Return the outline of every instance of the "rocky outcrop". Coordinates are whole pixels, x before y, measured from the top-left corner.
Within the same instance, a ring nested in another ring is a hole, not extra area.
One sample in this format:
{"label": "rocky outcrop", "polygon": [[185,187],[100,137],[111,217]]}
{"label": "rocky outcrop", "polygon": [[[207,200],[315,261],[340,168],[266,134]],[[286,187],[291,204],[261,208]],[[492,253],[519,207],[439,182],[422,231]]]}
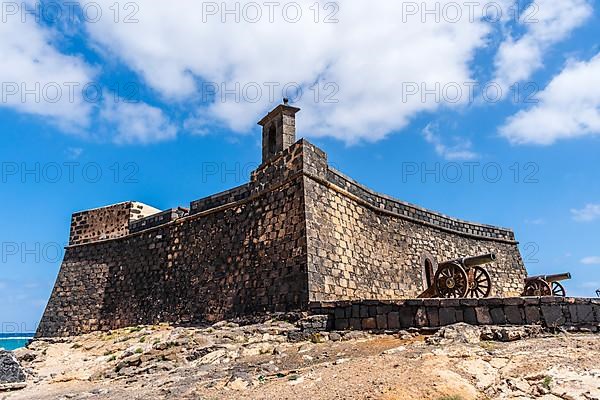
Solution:
{"label": "rocky outcrop", "polygon": [[167,325],[140,326],[73,337],[38,340],[14,352],[27,373],[29,385],[24,389],[10,394],[9,400],[99,399],[110,400],[137,398],[193,400],[201,398],[238,399],[404,399],[437,400],[445,398],[459,398],[463,400],[502,399],[587,400],[600,398],[600,372],[597,361],[600,356],[597,335],[547,331],[535,326],[520,327],[453,325],[442,328],[434,335],[430,329],[412,329],[376,333],[365,331],[322,331],[323,319],[317,316],[299,319],[299,315],[282,314],[275,318],[254,321],[248,325],[232,321],[226,321],[203,327],[174,327]]}
{"label": "rocky outcrop", "polygon": [[10,351],[0,350],[0,390],[11,390],[23,388],[26,386],[26,376],[15,356]]}

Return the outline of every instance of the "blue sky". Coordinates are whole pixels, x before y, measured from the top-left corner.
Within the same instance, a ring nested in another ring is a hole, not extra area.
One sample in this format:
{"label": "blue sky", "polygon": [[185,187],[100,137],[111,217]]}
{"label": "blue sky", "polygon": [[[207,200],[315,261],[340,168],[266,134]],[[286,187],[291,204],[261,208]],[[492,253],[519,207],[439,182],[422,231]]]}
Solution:
{"label": "blue sky", "polygon": [[[298,134],[325,149],[333,166],[372,188],[410,202],[460,218],[514,228],[529,274],[571,271],[574,279],[565,283],[570,294],[590,297],[600,285],[600,41],[600,17],[597,2],[580,0],[521,2],[515,19],[515,4],[508,0],[481,3],[471,10],[459,1],[460,20],[447,2],[428,1],[429,15],[418,3],[398,2],[374,6],[352,1],[340,3],[284,2],[270,14],[263,3],[257,3],[262,17],[244,3],[228,2],[229,15],[218,3],[182,1],[172,6],[143,1],[132,3],[82,2],[71,16],[63,3],[61,18],[51,16],[56,3],[28,4],[29,12],[4,6],[0,26],[1,82],[0,116],[3,144],[0,148],[1,231],[0,316],[3,331],[35,329],[56,278],[72,212],[132,199],[163,209],[188,205],[190,201],[244,183],[261,158],[257,121],[287,93],[302,110],[298,115]],[[489,13],[503,9],[500,19]],[[42,11],[45,18],[33,18]]]}

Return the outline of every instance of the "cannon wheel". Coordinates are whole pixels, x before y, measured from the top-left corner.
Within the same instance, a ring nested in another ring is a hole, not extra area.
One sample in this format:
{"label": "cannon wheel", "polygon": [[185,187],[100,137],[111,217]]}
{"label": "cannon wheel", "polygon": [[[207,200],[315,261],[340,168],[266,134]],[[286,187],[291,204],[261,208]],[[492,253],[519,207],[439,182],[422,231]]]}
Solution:
{"label": "cannon wheel", "polygon": [[564,297],[566,296],[566,292],[564,286],[558,282],[552,282],[551,287],[553,296]]}
{"label": "cannon wheel", "polygon": [[477,298],[484,298],[489,296],[491,292],[491,288],[492,284],[490,275],[484,268],[479,266],[471,267],[471,271],[468,272],[469,280],[469,289],[466,297]]}
{"label": "cannon wheel", "polygon": [[438,295],[447,298],[458,298],[466,296],[468,289],[468,278],[465,269],[461,266],[455,263],[448,263],[450,264],[445,264],[439,267],[435,275],[434,281]]}
{"label": "cannon wheel", "polygon": [[524,296],[549,296],[553,293],[550,286],[545,280],[537,278],[526,283],[524,290]]}

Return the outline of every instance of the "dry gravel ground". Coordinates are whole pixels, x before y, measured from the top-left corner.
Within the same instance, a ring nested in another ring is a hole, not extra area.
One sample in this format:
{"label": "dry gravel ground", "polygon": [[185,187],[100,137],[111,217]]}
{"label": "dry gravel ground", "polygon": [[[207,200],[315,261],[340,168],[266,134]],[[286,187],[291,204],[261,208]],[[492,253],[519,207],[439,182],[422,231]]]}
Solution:
{"label": "dry gravel ground", "polygon": [[453,327],[433,338],[409,333],[378,335],[359,332],[316,334],[304,341],[291,342],[288,335],[298,331],[294,324],[278,321],[268,321],[260,324],[239,327],[232,323],[220,323],[208,328],[174,328],[166,325],[131,328],[105,333],[95,333],[53,342],[37,341],[16,353],[28,375],[28,386],[23,390],[0,394],[0,399],[237,399],[408,399],[412,400],[481,399],[600,399],[600,336],[588,334],[569,334],[547,335],[510,342],[479,341],[479,331],[456,334]]}

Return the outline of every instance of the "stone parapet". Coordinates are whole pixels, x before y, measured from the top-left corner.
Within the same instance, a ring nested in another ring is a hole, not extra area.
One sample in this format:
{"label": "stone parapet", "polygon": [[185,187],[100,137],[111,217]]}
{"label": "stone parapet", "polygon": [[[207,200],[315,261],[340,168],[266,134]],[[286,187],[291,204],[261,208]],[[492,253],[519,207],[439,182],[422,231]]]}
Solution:
{"label": "stone parapet", "polygon": [[401,218],[405,218],[418,223],[424,223],[430,226],[454,233],[477,237],[483,239],[492,239],[511,242],[515,242],[514,232],[509,229],[488,225],[470,222],[451,217],[407,203],[383,194],[378,193],[362,185],[333,168],[329,168],[327,172],[327,181],[333,184],[344,191],[371,205],[376,209],[382,211],[386,211]]}
{"label": "stone parapet", "polygon": [[250,184],[245,184],[223,192],[190,202],[190,215],[192,215],[228,204],[233,203],[247,199],[250,195]]}

